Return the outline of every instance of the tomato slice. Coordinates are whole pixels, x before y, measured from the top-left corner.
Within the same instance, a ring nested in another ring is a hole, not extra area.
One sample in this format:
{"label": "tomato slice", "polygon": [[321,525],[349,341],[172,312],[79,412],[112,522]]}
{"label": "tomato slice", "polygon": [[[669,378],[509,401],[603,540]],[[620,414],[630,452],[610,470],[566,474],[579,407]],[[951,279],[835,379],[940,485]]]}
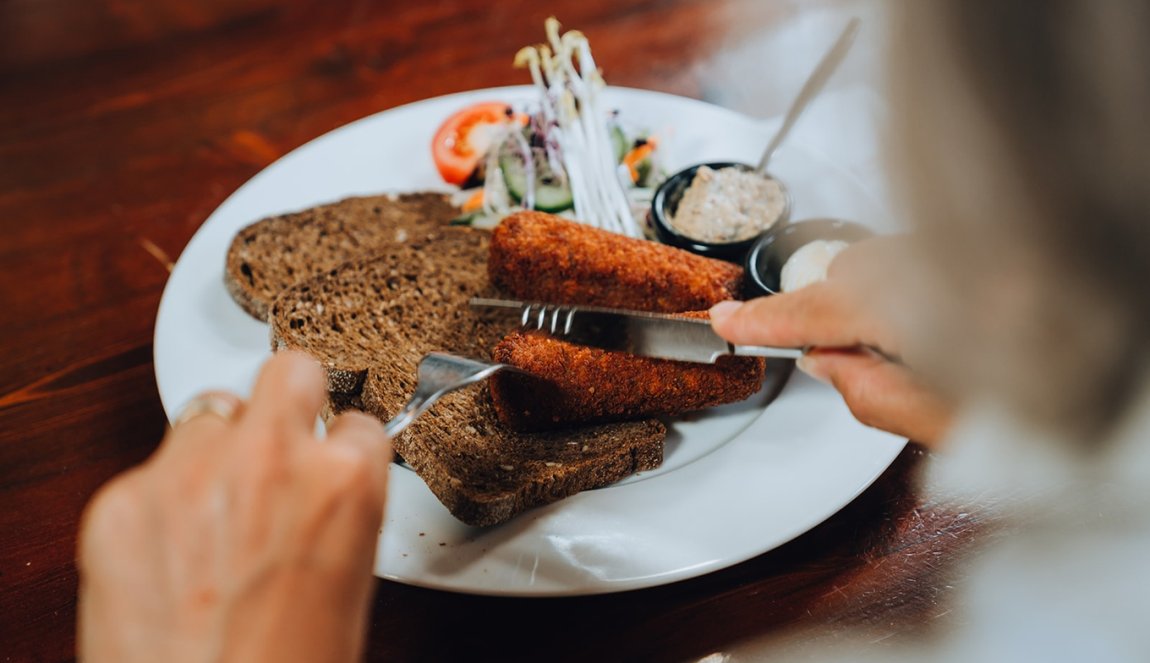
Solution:
{"label": "tomato slice", "polygon": [[480,161],[491,148],[498,128],[513,120],[521,124],[526,118],[513,116],[509,105],[502,102],[482,102],[467,107],[451,115],[437,130],[432,143],[432,153],[437,170],[446,182],[457,185],[465,183],[475,171]]}

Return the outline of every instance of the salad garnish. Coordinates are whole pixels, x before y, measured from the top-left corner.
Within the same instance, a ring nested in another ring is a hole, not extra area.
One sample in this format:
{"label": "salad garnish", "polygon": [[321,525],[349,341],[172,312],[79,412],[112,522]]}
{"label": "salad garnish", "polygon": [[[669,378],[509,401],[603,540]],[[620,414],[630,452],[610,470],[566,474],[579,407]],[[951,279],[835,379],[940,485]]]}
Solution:
{"label": "salad garnish", "polygon": [[510,105],[488,102],[465,108],[448,119],[436,134],[433,149],[437,167],[446,181],[462,186],[482,186],[481,192],[466,189],[461,195],[465,215],[459,222],[482,226],[495,225],[502,217],[518,209],[534,209],[561,214],[594,226],[633,237],[644,237],[645,212],[661,174],[656,164],[657,141],[646,135],[629,136],[619,120],[618,112],[605,109],[600,96],[606,84],[593,58],[587,38],[575,29],[561,34],[559,22],[552,16],[545,23],[547,43],[523,48],[515,55],[514,66],[527,69],[540,98],[518,114]]}

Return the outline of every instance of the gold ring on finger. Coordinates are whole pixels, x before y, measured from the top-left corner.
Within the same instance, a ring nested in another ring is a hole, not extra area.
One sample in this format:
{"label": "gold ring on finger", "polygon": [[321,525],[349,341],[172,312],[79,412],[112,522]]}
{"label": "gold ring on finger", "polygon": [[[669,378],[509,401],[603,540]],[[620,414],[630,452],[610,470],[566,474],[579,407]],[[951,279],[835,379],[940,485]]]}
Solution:
{"label": "gold ring on finger", "polygon": [[198,395],[189,401],[180,411],[173,421],[173,427],[177,427],[203,415],[213,415],[227,422],[233,421],[240,408],[242,403],[238,397],[224,392],[208,392]]}

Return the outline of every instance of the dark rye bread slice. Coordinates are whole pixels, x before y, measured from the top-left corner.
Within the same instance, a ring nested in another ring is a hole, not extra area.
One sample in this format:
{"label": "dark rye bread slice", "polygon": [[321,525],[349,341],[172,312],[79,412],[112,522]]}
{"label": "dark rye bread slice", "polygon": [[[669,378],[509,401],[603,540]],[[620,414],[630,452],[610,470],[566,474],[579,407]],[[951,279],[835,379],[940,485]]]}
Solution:
{"label": "dark rye bread slice", "polygon": [[[486,359],[507,330],[507,321],[475,314],[467,304],[472,296],[491,293],[486,276],[487,232],[449,227],[436,240],[356,260],[288,289],[275,301],[270,317],[274,347],[304,350],[324,363],[344,391],[332,394],[328,412],[356,406],[386,421],[413,393],[418,360],[429,351],[443,350]],[[445,397],[394,441],[395,449],[424,480],[455,517],[470,525],[485,526],[500,523],[527,509],[555,501],[580,491],[610,484],[641,470],[653,469],[662,463],[665,426],[656,420],[610,424],[537,434],[515,433],[498,422],[487,388],[481,385]],[[362,392],[354,387],[363,375]]]}
{"label": "dark rye bread slice", "polygon": [[[304,351],[318,359],[327,368],[329,392],[340,397],[331,399],[333,412],[358,405],[350,396],[358,396],[368,369],[378,364],[380,348],[420,335],[423,323],[442,326],[446,321],[438,318],[445,290],[453,291],[475,280],[474,254],[486,252],[488,233],[460,228],[444,228],[381,253],[368,254],[287,289],[274,300],[268,318],[273,350],[292,349]],[[458,311],[449,315],[462,316]]]}
{"label": "dark rye bread slice", "polygon": [[278,294],[291,285],[319,274],[368,252],[385,250],[442,227],[459,214],[459,209],[452,204],[448,193],[418,192],[352,198],[291,213],[266,218],[244,228],[234,238],[226,255],[225,284],[232,298],[248,313],[262,320],[266,320],[270,304]]}
{"label": "dark rye bread slice", "polygon": [[[488,388],[472,388],[444,396],[428,413],[413,423],[395,442],[395,448],[455,517],[472,526],[487,526],[501,523],[528,509],[560,500],[582,491],[612,484],[640,471],[653,469],[662,464],[665,425],[653,419],[532,433],[517,433],[499,422]],[[371,371],[364,386],[363,403],[366,410],[385,420],[396,412],[410,393],[412,382],[396,380],[393,374]]]}

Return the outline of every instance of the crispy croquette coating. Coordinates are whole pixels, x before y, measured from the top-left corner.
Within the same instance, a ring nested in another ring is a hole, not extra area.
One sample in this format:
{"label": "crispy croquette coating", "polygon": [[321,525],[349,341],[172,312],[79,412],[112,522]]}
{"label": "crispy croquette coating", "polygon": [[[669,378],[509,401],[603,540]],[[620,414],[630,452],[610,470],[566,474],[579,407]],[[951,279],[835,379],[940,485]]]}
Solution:
{"label": "crispy croquette coating", "polygon": [[487,271],[491,281],[499,289],[518,299],[567,304],[579,304],[667,313],[708,309],[719,301],[741,298],[742,268],[733,264],[703,257],[656,242],[631,238],[539,212],[525,211],[508,216],[492,233]]}
{"label": "crispy croquette coating", "polygon": [[489,380],[492,398],[500,420],[510,427],[523,431],[554,429],[583,423],[615,421],[678,414],[746,399],[759,390],[764,377],[765,363],[761,358],[722,357],[713,365],[648,358],[573,344],[539,332],[513,332],[495,347],[494,361],[515,365],[532,374],[527,376],[506,372],[498,373]]}

